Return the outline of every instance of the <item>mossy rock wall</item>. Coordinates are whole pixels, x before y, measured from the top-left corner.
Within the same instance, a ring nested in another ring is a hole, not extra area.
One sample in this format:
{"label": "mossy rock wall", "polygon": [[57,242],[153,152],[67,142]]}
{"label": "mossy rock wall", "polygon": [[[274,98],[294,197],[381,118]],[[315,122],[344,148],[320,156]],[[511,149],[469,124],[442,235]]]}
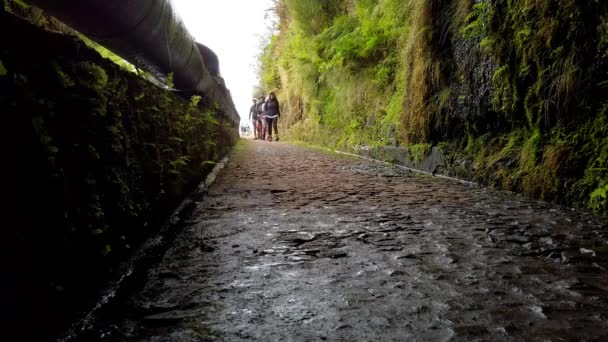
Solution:
{"label": "mossy rock wall", "polygon": [[[469,85],[470,91],[460,93],[452,110],[447,111],[444,116],[457,118],[454,126],[433,122],[444,131],[452,129],[462,132],[451,139],[444,133],[432,135],[431,139],[444,146],[449,157],[447,171],[454,175],[476,180],[482,183],[523,193],[531,197],[608,213],[606,193],[608,186],[608,113],[608,2],[547,0],[539,1],[518,1],[484,0],[473,2],[462,24],[452,40],[452,50],[457,52],[463,46],[474,44],[473,56],[482,56],[480,61],[455,54],[450,89],[459,89],[460,84]],[[465,102],[472,100],[480,106],[467,107],[468,113],[458,115],[463,107],[459,101]]]}
{"label": "mossy rock wall", "polygon": [[9,14],[0,13],[0,105],[6,142],[3,169],[8,172],[3,189],[8,205],[2,247],[8,266],[4,271],[2,320],[17,330],[21,327],[21,336],[49,334],[58,318],[66,317],[74,308],[83,309],[76,301],[87,297],[145,238],[151,234],[186,195],[200,182],[216,161],[225,155],[238,139],[238,125],[210,104],[196,98],[184,99],[120,68],[91,49],[75,37],[43,30]]}
{"label": "mossy rock wall", "polygon": [[[277,89],[284,113],[280,123],[293,139],[353,151],[383,151],[394,148],[415,149],[427,145],[443,150],[445,158],[444,173],[514,191],[536,198],[604,213],[608,213],[608,1],[548,0],[527,1],[495,0],[361,0],[299,1],[281,0],[277,4],[279,34],[272,36],[260,57],[262,89]],[[318,8],[328,9],[318,16]]]}

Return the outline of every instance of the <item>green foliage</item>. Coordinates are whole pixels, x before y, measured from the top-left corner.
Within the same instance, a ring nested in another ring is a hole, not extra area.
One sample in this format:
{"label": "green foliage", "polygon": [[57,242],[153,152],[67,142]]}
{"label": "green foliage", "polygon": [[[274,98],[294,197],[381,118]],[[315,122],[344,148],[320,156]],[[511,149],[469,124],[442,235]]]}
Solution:
{"label": "green foliage", "polygon": [[[398,47],[401,42],[407,9],[395,0],[359,1],[349,12],[345,1],[322,2],[318,1],[286,1],[281,3],[289,9],[290,17],[282,24],[284,28],[280,35],[272,37],[260,57],[260,72],[261,88],[265,90],[280,89],[279,98],[287,113],[296,113],[286,116],[280,124],[290,127],[295,136],[306,127],[306,131],[315,131],[318,139],[341,145],[364,144],[377,145],[395,141],[396,129],[400,108],[398,99],[403,99],[403,95],[393,95],[395,88],[404,89],[398,82],[396,70],[399,66],[400,52]],[[329,10],[322,13],[315,12],[323,6],[329,6]],[[340,122],[349,122],[342,130]]]}
{"label": "green foliage", "polygon": [[276,58],[275,54],[277,47],[279,37],[273,34],[269,39],[268,45],[266,45],[261,53],[258,57],[259,61],[259,65],[261,89],[263,90],[262,94],[266,94],[270,90],[277,89],[280,85],[279,69],[276,62]]}
{"label": "green foliage", "polygon": [[511,72],[508,65],[502,65],[495,70],[492,79],[495,87],[493,99],[492,99],[495,110],[506,113],[513,113],[517,108],[517,104],[519,101],[519,95],[516,87],[514,87],[510,80]]}
{"label": "green foliage", "polygon": [[593,209],[597,211],[603,210],[605,211],[608,205],[608,182],[604,185],[599,187],[591,193],[590,198],[590,202],[589,206]]}
{"label": "green foliage", "polygon": [[168,73],[165,80],[165,84],[168,88],[172,89],[174,88],[173,73],[171,72],[169,73]]}
{"label": "green foliage", "polygon": [[346,5],[346,0],[286,0],[286,4],[290,12],[299,28],[308,34],[318,34],[332,22],[334,16],[343,11]]}
{"label": "green foliage", "polygon": [[74,34],[82,40],[86,45],[95,50],[104,58],[108,59],[119,66],[123,69],[130,72],[136,73],[137,71],[136,67],[130,63],[106,48],[102,45],[98,44],[82,34],[78,32],[74,31]]}
{"label": "green foliage", "polygon": [[487,33],[486,23],[490,21],[493,14],[493,9],[491,4],[486,2],[480,2],[472,6],[472,11],[468,14],[464,20],[466,25],[460,29],[460,34],[464,37],[468,39],[472,39],[481,37]]}
{"label": "green foliage", "polygon": [[192,110],[194,110],[199,107],[198,106],[202,98],[201,96],[197,95],[193,95],[190,99],[190,109]]}
{"label": "green foliage", "polygon": [[431,150],[431,145],[427,143],[421,143],[419,144],[411,145],[409,149],[412,156],[412,159],[416,162],[420,162],[430,154]]}
{"label": "green foliage", "polygon": [[530,169],[537,165],[539,154],[541,152],[542,144],[542,140],[541,135],[539,129],[534,129],[524,144],[522,148],[520,158],[519,157],[520,164],[523,169]]}
{"label": "green foliage", "polygon": [[1,59],[0,61],[0,76],[4,76],[7,75],[8,71],[4,65]]}

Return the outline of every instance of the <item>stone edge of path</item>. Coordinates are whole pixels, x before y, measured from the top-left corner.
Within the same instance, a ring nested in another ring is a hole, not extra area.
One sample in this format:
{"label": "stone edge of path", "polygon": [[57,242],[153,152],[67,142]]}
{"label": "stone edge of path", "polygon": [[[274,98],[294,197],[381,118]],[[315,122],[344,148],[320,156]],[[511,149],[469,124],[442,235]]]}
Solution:
{"label": "stone edge of path", "polygon": [[387,162],[370,157],[348,152],[346,152],[330,148],[324,146],[311,144],[306,142],[294,140],[286,142],[297,146],[301,146],[307,148],[318,149],[326,151],[332,153],[348,156],[381,164],[392,166],[411,172],[443,179],[462,184],[469,187],[479,188],[483,186],[478,183],[461,179],[444,175],[434,173],[394,163]]}
{"label": "stone edge of path", "polygon": [[383,164],[397,167],[401,169],[409,171],[415,173],[422,174],[442,179],[444,179],[463,184],[470,187],[481,187],[478,183],[473,182],[464,180],[457,178],[433,173],[426,171],[405,166],[376,159],[369,157],[351,153],[338,150],[330,150],[338,154],[346,155],[354,157],[361,159]]}

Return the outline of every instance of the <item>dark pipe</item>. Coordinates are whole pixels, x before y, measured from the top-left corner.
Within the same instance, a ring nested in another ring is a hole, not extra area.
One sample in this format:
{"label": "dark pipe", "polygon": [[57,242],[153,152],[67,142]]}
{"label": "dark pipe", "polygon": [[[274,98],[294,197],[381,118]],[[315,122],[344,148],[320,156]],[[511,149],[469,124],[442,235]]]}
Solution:
{"label": "dark pipe", "polygon": [[[200,47],[190,34],[168,0],[28,0],[119,55],[137,66],[141,66],[164,75],[173,73],[173,80],[176,88],[183,92],[202,93],[212,102],[217,103],[232,120],[238,123],[239,119],[229,94],[223,85],[223,80],[216,80],[213,76],[219,77],[219,63],[214,53],[204,46],[202,55]],[[209,71],[204,58],[208,60],[213,73]]]}
{"label": "dark pipe", "polygon": [[213,76],[217,77],[221,77],[220,71],[219,60],[216,54],[209,48],[203,44],[197,43],[199,51],[208,70]]}

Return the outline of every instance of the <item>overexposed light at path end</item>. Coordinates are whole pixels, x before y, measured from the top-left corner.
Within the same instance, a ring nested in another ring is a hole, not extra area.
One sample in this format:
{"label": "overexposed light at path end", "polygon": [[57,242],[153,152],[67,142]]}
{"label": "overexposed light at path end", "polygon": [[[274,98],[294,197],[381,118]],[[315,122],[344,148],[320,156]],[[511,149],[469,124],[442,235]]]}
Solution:
{"label": "overexposed light at path end", "polygon": [[237,110],[242,118],[241,123],[246,122],[254,88],[257,83],[256,66],[256,58],[260,48],[261,37],[268,32],[268,23],[265,19],[266,11],[272,7],[272,0],[171,0],[175,8],[191,34],[201,43],[212,49],[218,56],[220,63],[220,71],[233,98]]}

